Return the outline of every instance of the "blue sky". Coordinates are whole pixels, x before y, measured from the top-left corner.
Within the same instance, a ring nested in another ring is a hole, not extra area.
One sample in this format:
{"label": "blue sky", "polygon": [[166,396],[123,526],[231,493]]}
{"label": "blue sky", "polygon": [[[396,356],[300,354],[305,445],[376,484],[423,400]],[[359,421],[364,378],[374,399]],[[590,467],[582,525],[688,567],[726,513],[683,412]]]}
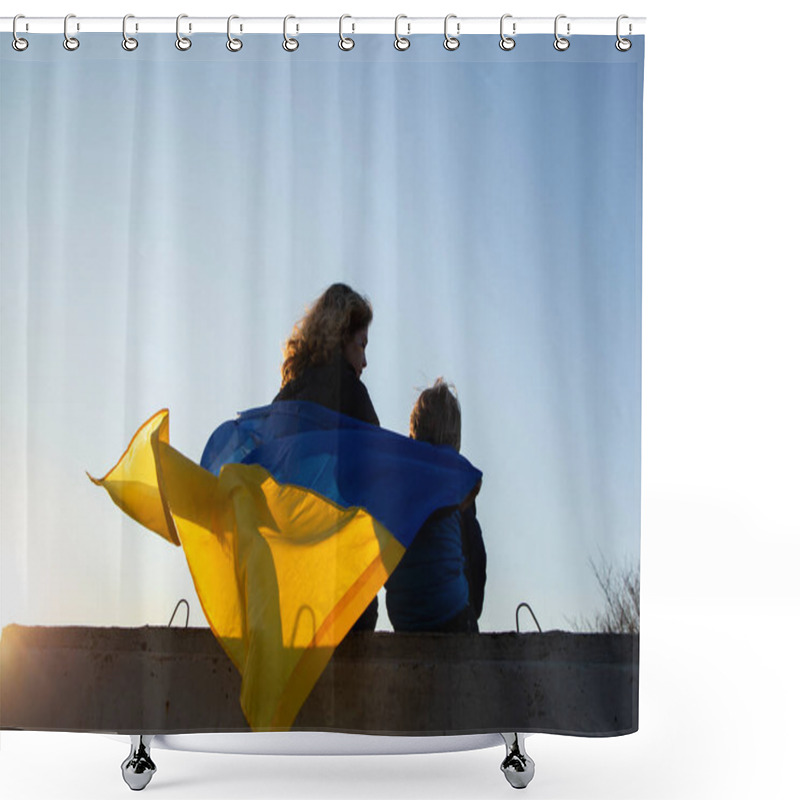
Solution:
{"label": "blue sky", "polygon": [[275,36],[252,37],[239,54],[229,54],[217,36],[196,36],[191,51],[178,53],[171,35],[149,35],[134,53],[123,52],[116,35],[92,34],[74,54],[62,49],[60,36],[32,36],[25,55],[2,48],[2,280],[0,284],[2,413],[1,623],[165,624],[178,597],[194,595],[182,553],[128,520],[84,477],[110,468],[142,420],[161,407],[170,407],[172,444],[197,460],[213,427],[243,409],[268,402],[278,389],[282,342],[309,303],[331,282],[345,280],[371,299],[375,312],[364,379],[383,425],[405,433],[416,392],[440,375],[457,384],[463,412],[462,452],[485,473],[478,504],[489,560],[484,629],[509,629],[517,602],[528,601],[545,627],[565,627],[566,618],[591,614],[601,601],[587,560],[603,555],[614,563],[638,558],[639,542],[641,226],[641,95],[643,42],[625,55],[614,50],[612,37],[578,37],[566,53],[556,53],[549,36],[526,36],[510,54],[499,50],[495,36],[468,37],[456,53],[445,52],[439,36],[419,36],[406,54],[395,51],[388,36],[362,36],[352,53],[339,52],[336,36],[307,35],[296,54],[285,54]]}

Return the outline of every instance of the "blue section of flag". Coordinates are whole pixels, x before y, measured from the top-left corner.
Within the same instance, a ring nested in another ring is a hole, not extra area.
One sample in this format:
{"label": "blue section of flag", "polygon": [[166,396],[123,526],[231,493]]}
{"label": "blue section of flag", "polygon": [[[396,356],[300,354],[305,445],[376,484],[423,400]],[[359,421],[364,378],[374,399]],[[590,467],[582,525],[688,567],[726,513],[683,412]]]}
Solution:
{"label": "blue section of flag", "polygon": [[460,505],[479,488],[482,473],[452,448],[424,443],[332,411],[312,402],[285,401],[243,412],[238,417],[219,426],[209,439],[201,459],[201,465],[216,475],[226,463],[260,464],[279,482],[303,487],[322,495],[341,506],[364,508],[385,527],[407,548],[425,521],[435,511]]}

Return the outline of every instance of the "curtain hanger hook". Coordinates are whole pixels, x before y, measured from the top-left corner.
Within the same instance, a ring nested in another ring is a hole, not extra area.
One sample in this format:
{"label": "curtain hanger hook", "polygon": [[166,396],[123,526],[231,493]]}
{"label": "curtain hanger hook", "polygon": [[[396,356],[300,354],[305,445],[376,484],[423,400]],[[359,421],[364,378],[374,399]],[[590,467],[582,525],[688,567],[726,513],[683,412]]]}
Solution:
{"label": "curtain hanger hook", "polygon": [[17,29],[17,21],[20,19],[25,19],[25,15],[18,14],[13,18],[12,27],[12,31],[13,37],[12,42],[12,46],[16,51],[21,52],[27,49],[29,42],[25,39],[18,36]]}
{"label": "curtain hanger hook", "polygon": [[[504,31],[504,24],[506,19],[513,19],[512,14],[503,14],[500,19],[500,38],[499,47],[505,51],[510,51],[515,47],[516,43],[515,39],[511,36],[506,35]],[[512,29],[515,31],[515,24]]]}
{"label": "curtain hanger hook", "polygon": [[[460,42],[457,36],[450,36],[448,32],[448,24],[450,19],[457,19],[457,14],[447,14],[444,20],[444,40],[443,45],[447,50],[452,51],[456,50],[460,46]],[[457,24],[457,34],[460,27],[460,24]]]}
{"label": "curtain hanger hook", "polygon": [[[338,45],[341,50],[345,51],[349,51],[353,49],[355,45],[353,38],[345,37],[343,33],[343,24],[345,19],[353,19],[349,14],[343,14],[339,20],[339,41]],[[354,23],[351,23],[353,33],[355,28]]]}
{"label": "curtain hanger hook", "polygon": [[[623,38],[620,33],[620,24],[623,19],[629,19],[628,15],[621,15],[617,18],[616,25],[616,34],[617,40],[614,46],[621,52],[625,52],[631,49],[632,45],[631,39]],[[632,25],[629,24],[629,35],[632,30]]]}
{"label": "curtain hanger hook", "polygon": [[[405,51],[410,47],[411,43],[409,38],[401,37],[399,34],[399,23],[400,19],[408,19],[406,15],[402,14],[395,17],[395,38],[394,47],[399,51]],[[406,23],[408,28],[407,35],[410,35],[410,23]]]}
{"label": "curtain hanger hook", "polygon": [[175,44],[176,48],[182,51],[188,50],[193,45],[190,38],[182,36],[180,29],[180,23],[182,19],[188,18],[188,14],[179,14],[176,19],[176,40]]}
{"label": "curtain hanger hook", "polygon": [[[282,44],[283,49],[289,52],[293,52],[299,48],[299,40],[288,36],[288,21],[291,19],[296,19],[296,17],[292,15],[288,15],[284,18],[283,29],[283,34],[284,40]],[[296,29],[299,30],[299,25]]]}
{"label": "curtain hanger hook", "polygon": [[228,17],[227,26],[227,39],[226,46],[229,51],[233,52],[237,52],[242,49],[243,43],[241,39],[233,37],[231,31],[231,24],[234,19],[239,19],[238,15],[232,15]]}
{"label": "curtain hanger hook", "polygon": [[[554,46],[556,50],[562,52],[568,49],[571,44],[567,38],[560,36],[558,29],[559,25],[559,20],[567,18],[568,15],[560,14],[555,17],[554,26],[554,33],[555,37]],[[568,21],[567,26],[567,36],[570,32],[570,24]]]}
{"label": "curtain hanger hook", "polygon": [[[67,14],[64,19],[64,39],[63,46],[67,51],[76,51],[80,45],[79,40],[75,37],[70,36],[68,32],[68,23],[70,19],[76,18],[76,14]],[[79,30],[79,24],[76,29]]]}
{"label": "curtain hanger hook", "polygon": [[138,48],[138,41],[136,38],[128,36],[127,31],[127,20],[136,18],[132,14],[128,14],[123,17],[122,26],[122,41],[121,45],[125,50],[131,52]]}

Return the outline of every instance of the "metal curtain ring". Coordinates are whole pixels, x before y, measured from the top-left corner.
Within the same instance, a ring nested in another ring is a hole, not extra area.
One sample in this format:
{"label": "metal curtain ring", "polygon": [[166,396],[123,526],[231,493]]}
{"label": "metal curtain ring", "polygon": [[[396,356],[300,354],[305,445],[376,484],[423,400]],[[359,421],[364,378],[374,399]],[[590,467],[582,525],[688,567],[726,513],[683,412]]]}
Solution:
{"label": "metal curtain ring", "polygon": [[[565,19],[568,17],[564,14],[560,14],[555,17],[554,30],[555,39],[554,44],[555,49],[562,52],[568,49],[570,45],[568,38],[561,37],[558,31],[558,24],[560,19]],[[567,26],[567,36],[570,32],[570,24],[568,21]]]}
{"label": "metal curtain ring", "polygon": [[[503,14],[500,20],[500,38],[499,47],[505,51],[509,51],[513,49],[516,43],[514,38],[511,36],[507,36],[504,31],[504,23],[506,19],[512,18],[512,14]],[[515,22],[512,26],[512,32],[516,32]]]}
{"label": "metal curtain ring", "polygon": [[[354,39],[343,36],[343,23],[345,19],[352,19],[351,15],[345,14],[339,18],[339,41],[338,45],[341,50],[345,51],[349,51],[353,49],[355,45]],[[351,23],[353,31],[354,31],[354,24]]]}
{"label": "metal curtain ring", "polygon": [[192,45],[191,40],[187,37],[182,36],[180,30],[180,23],[181,19],[189,18],[187,14],[179,14],[176,19],[176,40],[175,44],[176,48],[182,51],[188,50]]}
{"label": "metal curtain ring", "polygon": [[[630,18],[626,15],[621,15],[617,18],[616,27],[616,35],[617,39],[615,46],[620,52],[625,52],[631,49],[632,43],[630,39],[621,37],[620,32],[620,24],[621,20]],[[631,27],[629,23],[629,34],[631,30]]]}
{"label": "metal curtain ring", "polygon": [[283,33],[284,40],[282,44],[283,49],[289,52],[293,52],[299,48],[299,40],[288,36],[287,30],[288,20],[297,18],[292,15],[288,15],[284,18]]}
{"label": "metal curtain ring", "polygon": [[242,49],[243,45],[242,40],[232,36],[231,31],[231,21],[240,18],[236,15],[232,15],[228,17],[227,26],[227,39],[226,46],[229,51],[233,52],[237,52]]}
{"label": "metal curtain ring", "polygon": [[12,46],[16,51],[21,52],[27,49],[29,42],[25,39],[18,36],[17,31],[17,20],[26,18],[20,14],[13,17],[12,30],[13,37],[12,42]]}
{"label": "metal curtain ring", "polygon": [[127,36],[127,20],[135,18],[133,14],[128,14],[123,17],[122,26],[122,37],[123,37],[121,45],[126,51],[134,51],[138,46],[138,39]]}
{"label": "metal curtain ring", "polygon": [[70,18],[76,18],[76,14],[66,14],[64,21],[64,39],[63,46],[66,50],[71,51],[77,50],[80,44],[79,40],[75,37],[68,36],[68,22]]}
{"label": "metal curtain ring", "polygon": [[[409,38],[401,37],[399,34],[399,19],[407,19],[407,15],[398,15],[395,19],[395,38],[394,47],[399,51],[405,51],[410,47],[411,43]],[[410,23],[407,23],[408,33],[410,36]]]}
{"label": "metal curtain ring", "polygon": [[[448,32],[448,23],[450,19],[458,18],[456,14],[448,14],[444,20],[444,40],[443,45],[447,50],[452,51],[456,50],[460,45],[459,38],[450,36]],[[457,34],[459,31],[461,25],[457,22]]]}

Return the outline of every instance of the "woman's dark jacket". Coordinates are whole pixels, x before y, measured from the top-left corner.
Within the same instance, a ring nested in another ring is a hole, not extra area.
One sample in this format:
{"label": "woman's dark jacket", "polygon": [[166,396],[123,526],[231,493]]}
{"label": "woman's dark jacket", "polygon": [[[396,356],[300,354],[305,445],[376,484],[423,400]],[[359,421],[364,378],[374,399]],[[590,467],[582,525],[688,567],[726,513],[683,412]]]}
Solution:
{"label": "woman's dark jacket", "polygon": [[329,409],[375,425],[380,424],[366,388],[357,375],[354,369],[342,355],[337,355],[328,363],[307,367],[302,374],[286,384],[274,398],[274,402],[292,400],[315,402]]}
{"label": "woman's dark jacket", "polygon": [[[359,378],[354,369],[341,354],[337,354],[333,359],[321,365],[313,365],[308,367],[297,377],[285,385],[276,396],[273,402],[294,400],[313,402],[332,410],[371,424],[379,425],[379,421],[366,388]],[[353,626],[353,630],[374,630],[377,622],[378,614],[378,604],[376,596]]]}

